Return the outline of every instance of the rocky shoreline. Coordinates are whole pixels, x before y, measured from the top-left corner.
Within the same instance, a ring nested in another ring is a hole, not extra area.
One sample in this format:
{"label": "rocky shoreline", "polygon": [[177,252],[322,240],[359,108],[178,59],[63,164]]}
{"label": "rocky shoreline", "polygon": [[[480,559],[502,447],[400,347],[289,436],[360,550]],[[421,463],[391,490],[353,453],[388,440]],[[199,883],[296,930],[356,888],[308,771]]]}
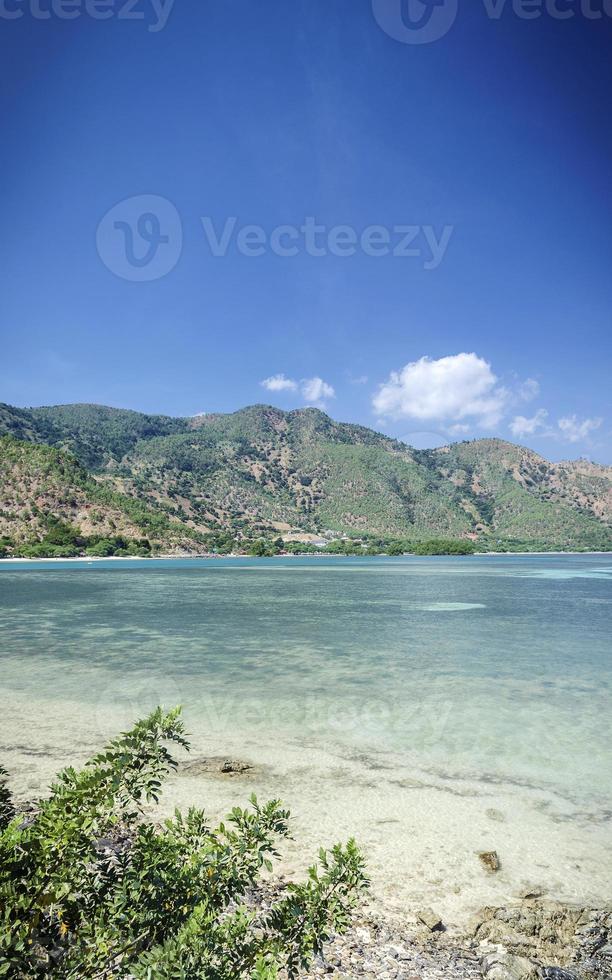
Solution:
{"label": "rocky shoreline", "polygon": [[335,937],[304,977],[313,978],[327,976],[336,980],[359,978],[366,980],[469,980],[474,977],[492,980],[607,980],[612,977],[612,910],[572,908],[552,902],[540,903],[524,902],[517,906],[483,910],[475,917],[472,932],[463,936],[451,935],[442,930],[428,931],[417,926],[403,926],[372,916],[356,917],[354,924],[345,935]]}
{"label": "rocky shoreline", "polygon": [[[485,908],[475,915],[469,927],[462,933],[446,929],[443,922],[429,909],[407,916],[406,921],[390,920],[373,911],[357,911],[347,933],[333,936],[308,970],[300,975],[305,980],[328,977],[332,980],[495,980],[612,980],[612,907],[598,908],[568,905],[543,898],[536,888],[510,906]],[[249,902],[263,911],[283,894],[284,882],[277,879],[249,893]]]}

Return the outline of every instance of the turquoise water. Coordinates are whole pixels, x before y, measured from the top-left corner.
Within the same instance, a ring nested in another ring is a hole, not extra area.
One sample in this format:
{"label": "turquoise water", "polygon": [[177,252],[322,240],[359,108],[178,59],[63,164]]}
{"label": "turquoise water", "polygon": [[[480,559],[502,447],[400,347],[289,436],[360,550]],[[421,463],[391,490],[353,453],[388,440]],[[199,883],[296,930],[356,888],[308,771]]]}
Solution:
{"label": "turquoise water", "polygon": [[[313,748],[335,746],[344,754],[373,752],[377,758],[409,763],[448,779],[463,778],[542,788],[557,795],[566,812],[589,810],[604,820],[612,798],[612,772],[609,727],[612,687],[612,558],[608,556],[491,556],[470,558],[214,560],[181,560],[79,563],[0,563],[1,690],[4,704],[36,702],[40,712],[58,702],[79,706],[90,723],[118,710],[125,723],[158,702],[183,703],[189,728],[206,737],[240,733],[254,746],[260,733]],[[0,739],[10,751],[10,735],[0,723]]]}

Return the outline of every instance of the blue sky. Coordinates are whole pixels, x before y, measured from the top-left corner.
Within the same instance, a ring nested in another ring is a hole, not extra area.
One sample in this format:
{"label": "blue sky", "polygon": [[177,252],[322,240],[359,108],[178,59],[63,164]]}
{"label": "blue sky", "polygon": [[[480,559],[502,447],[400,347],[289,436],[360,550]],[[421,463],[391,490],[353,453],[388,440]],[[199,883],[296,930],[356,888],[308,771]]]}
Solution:
{"label": "blue sky", "polygon": [[0,399],[18,405],[88,401],[177,415],[230,410],[262,400],[287,408],[318,403],[338,419],[361,422],[418,445],[496,434],[531,446],[550,458],[585,456],[612,464],[611,351],[612,276],[611,162],[612,19],[597,0],[560,0],[530,20],[509,0],[445,0],[448,28],[440,38],[422,44],[398,17],[428,14],[419,0],[141,0],[129,8],[124,0],[52,0],[3,0],[0,6],[2,261]]}

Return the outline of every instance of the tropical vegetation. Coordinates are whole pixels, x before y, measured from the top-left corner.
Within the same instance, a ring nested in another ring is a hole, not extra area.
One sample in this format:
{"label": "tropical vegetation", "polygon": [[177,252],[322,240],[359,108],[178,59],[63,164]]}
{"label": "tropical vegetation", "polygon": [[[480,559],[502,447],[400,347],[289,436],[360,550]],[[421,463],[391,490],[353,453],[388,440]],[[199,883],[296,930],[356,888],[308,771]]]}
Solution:
{"label": "tropical vegetation", "polygon": [[179,708],[166,713],[159,709],[112,742],[80,771],[70,767],[59,774],[48,797],[25,809],[12,802],[6,770],[0,769],[0,976],[26,980],[54,977],[63,980],[129,980],[274,980],[282,967],[291,978],[319,951],[327,936],[346,927],[351,910],[367,884],[362,857],[353,840],[323,852],[302,883],[292,884],[263,908],[253,890],[263,871],[271,871],[279,840],[287,836],[289,815],[277,799],[262,805],[252,796],[249,808],[235,807],[224,822],[213,828],[202,809],[192,808],[160,823],[145,818],[145,808],[158,801],[164,777],[178,766],[170,747],[189,749]]}

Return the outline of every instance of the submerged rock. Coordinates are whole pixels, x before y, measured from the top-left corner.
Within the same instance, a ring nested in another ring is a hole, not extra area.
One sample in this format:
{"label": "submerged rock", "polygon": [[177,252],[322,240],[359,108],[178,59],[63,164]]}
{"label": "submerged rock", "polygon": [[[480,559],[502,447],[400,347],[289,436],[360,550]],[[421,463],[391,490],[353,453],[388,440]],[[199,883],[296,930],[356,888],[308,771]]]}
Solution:
{"label": "submerged rock", "polygon": [[209,757],[191,760],[185,763],[181,766],[181,770],[186,774],[196,776],[210,774],[235,775],[254,772],[255,767],[248,763],[241,760],[229,759],[223,755],[219,757]]}
{"label": "submerged rock", "polygon": [[235,760],[225,760],[221,767],[221,772],[226,774],[231,773],[238,773],[250,771],[253,767],[246,763]]}
{"label": "submerged rock", "polygon": [[544,895],[544,890],[542,887],[535,885],[526,885],[518,892],[518,897],[524,900],[532,900],[540,898]]}
{"label": "submerged rock", "polygon": [[496,851],[483,851],[478,854],[479,859],[485,868],[490,872],[497,872],[501,867],[501,863],[498,855]]}

